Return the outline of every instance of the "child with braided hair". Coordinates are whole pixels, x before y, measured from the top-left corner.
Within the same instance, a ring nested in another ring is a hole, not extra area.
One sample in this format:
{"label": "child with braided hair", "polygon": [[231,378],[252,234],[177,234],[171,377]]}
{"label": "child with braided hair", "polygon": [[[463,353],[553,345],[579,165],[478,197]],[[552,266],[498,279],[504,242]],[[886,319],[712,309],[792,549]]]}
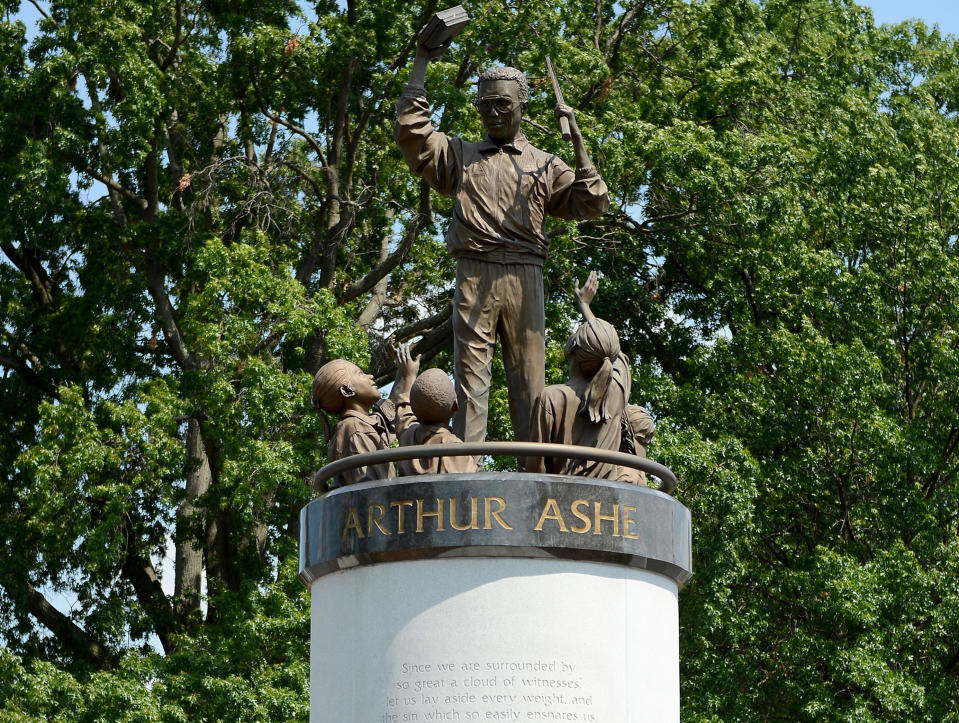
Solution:
{"label": "child with braided hair", "polygon": [[[578,445],[616,451],[620,451],[622,440],[622,418],[630,392],[631,380],[628,361],[621,351],[617,331],[607,322],[594,316],[589,306],[598,286],[597,273],[591,272],[583,289],[575,282],[574,294],[585,321],[571,336],[564,350],[570,371],[568,383],[548,386],[535,401],[531,415],[530,432],[531,441]],[[618,479],[621,473],[620,466],[581,459],[551,458],[529,458],[525,471]]]}

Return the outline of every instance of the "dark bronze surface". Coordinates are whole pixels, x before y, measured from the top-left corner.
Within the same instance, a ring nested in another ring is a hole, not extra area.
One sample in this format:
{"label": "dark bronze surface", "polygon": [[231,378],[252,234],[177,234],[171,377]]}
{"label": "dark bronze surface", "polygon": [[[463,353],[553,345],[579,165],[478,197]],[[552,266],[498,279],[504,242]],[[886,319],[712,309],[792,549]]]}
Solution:
{"label": "dark bronze surface", "polygon": [[[357,467],[390,461],[434,456],[473,455],[555,456],[590,459],[631,467],[652,475],[662,481],[659,491],[669,494],[674,493],[678,480],[669,468],[646,458],[616,451],[569,445],[523,442],[482,442],[477,443],[423,445],[384,449],[340,459],[326,465],[314,476],[313,485],[315,490],[325,490],[324,483],[344,471]],[[583,480],[590,478],[553,475],[545,476],[557,479]]]}
{"label": "dark bronze surface", "polygon": [[546,557],[604,562],[648,569],[673,579],[681,587],[692,576],[690,511],[670,496],[644,487],[581,477],[500,472],[482,472],[456,475],[427,475],[358,484],[337,489],[307,504],[300,512],[300,578],[306,585],[323,575],[350,567],[404,560],[470,556],[497,557]]}

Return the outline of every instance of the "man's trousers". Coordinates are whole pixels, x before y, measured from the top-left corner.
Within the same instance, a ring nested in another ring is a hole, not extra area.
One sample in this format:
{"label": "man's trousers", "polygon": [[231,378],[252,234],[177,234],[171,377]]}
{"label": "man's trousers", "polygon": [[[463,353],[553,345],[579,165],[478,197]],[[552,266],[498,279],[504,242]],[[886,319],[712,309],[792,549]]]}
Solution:
{"label": "man's trousers", "polygon": [[501,342],[509,396],[509,409],[516,441],[528,441],[532,403],[543,390],[545,370],[545,328],[542,268],[535,264],[505,264],[458,258],[452,325],[454,340],[454,369],[458,406],[454,421],[454,432],[466,442],[482,441],[486,438],[489,390],[497,334]]}

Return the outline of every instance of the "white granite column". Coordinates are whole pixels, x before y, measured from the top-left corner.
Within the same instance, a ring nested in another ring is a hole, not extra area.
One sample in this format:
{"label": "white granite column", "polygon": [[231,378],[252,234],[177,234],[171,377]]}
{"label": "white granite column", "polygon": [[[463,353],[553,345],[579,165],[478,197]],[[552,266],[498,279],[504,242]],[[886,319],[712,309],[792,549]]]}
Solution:
{"label": "white granite column", "polygon": [[671,497],[653,490],[594,480],[499,473],[408,479],[343,488],[310,503],[302,513],[301,574],[312,594],[311,722],[502,721],[599,721],[607,723],[679,722],[678,589],[689,577],[689,512]]}

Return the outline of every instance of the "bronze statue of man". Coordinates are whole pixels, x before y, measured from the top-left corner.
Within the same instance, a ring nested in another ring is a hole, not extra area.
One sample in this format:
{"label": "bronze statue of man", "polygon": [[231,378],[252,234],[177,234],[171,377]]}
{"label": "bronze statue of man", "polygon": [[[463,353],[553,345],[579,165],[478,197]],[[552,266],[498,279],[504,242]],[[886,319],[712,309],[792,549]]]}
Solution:
{"label": "bronze statue of man", "polygon": [[507,67],[492,68],[479,76],[476,106],[487,134],[483,141],[471,142],[439,132],[432,124],[424,85],[428,59],[440,56],[445,48],[425,48],[421,33],[411,76],[397,103],[395,138],[409,167],[443,195],[455,199],[453,219],[446,234],[447,249],[457,261],[453,314],[454,370],[458,407],[453,431],[467,443],[485,440],[491,367],[498,334],[501,340],[509,394],[510,415],[516,440],[528,441],[531,406],[544,387],[545,328],[542,265],[550,246],[544,227],[547,214],[565,219],[597,218],[609,207],[608,189],[591,163],[571,107],[557,104],[556,114],[569,120],[575,156],[575,172],[562,160],[531,145],[519,126],[528,103],[528,83],[521,71]]}

